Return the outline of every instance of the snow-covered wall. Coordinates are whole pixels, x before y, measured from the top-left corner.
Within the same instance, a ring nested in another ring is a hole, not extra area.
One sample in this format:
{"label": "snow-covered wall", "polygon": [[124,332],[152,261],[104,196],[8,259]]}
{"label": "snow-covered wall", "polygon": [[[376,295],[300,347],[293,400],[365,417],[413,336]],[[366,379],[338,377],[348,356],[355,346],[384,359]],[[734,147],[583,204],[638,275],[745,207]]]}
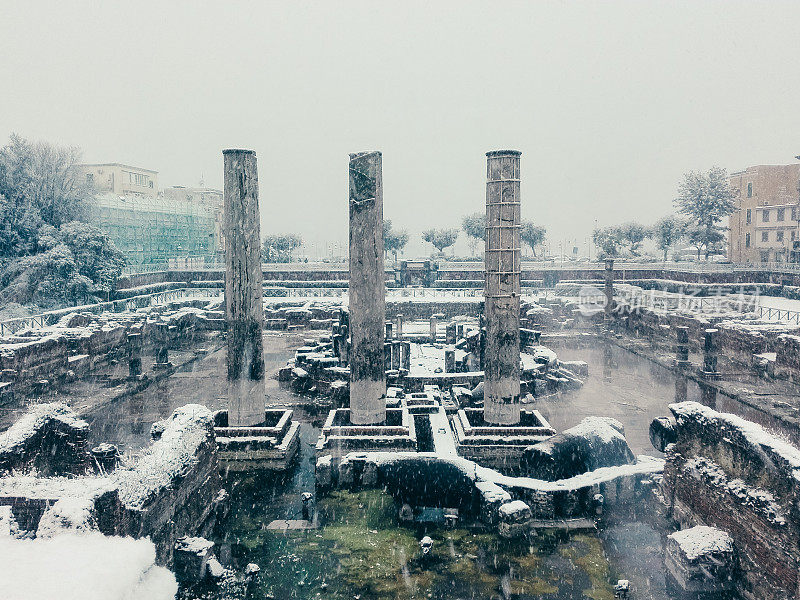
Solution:
{"label": "snow-covered wall", "polygon": [[696,402],[682,402],[670,405],[674,443],[667,447],[663,486],[663,495],[673,518],[683,526],[702,525],[713,526],[730,534],[739,553],[746,580],[739,591],[747,598],[766,600],[793,598],[799,593],[800,548],[800,450],[756,424],[735,415],[719,412]]}
{"label": "snow-covered wall", "polygon": [[84,474],[90,466],[87,440],[88,424],[77,416],[65,403],[49,403],[35,406],[19,419],[11,428],[0,434],[0,475],[14,471],[26,471],[35,468],[41,475]]}

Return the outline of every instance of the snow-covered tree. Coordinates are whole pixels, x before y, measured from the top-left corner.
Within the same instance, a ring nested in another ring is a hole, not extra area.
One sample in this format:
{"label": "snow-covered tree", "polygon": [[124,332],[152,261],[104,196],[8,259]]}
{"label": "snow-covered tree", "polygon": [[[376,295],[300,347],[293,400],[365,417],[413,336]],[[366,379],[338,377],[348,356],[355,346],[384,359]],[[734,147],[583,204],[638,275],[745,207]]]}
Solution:
{"label": "snow-covered tree", "polygon": [[698,256],[702,248],[707,259],[724,236],[724,228],[719,225],[723,218],[729,215],[735,209],[734,196],[729,186],[727,172],[719,167],[713,167],[706,173],[692,171],[685,174],[683,180],[679,185],[677,197],[675,203],[681,213],[687,216],[690,221],[692,241],[698,245]]}
{"label": "snow-covered tree", "polygon": [[477,244],[484,241],[485,237],[486,221],[485,213],[475,213],[473,214],[464,216],[462,222],[462,229],[467,236],[470,247],[471,255],[475,254]]}
{"label": "snow-covered tree", "polygon": [[439,251],[440,255],[444,255],[444,249],[454,245],[458,236],[458,229],[431,229],[423,232],[422,235],[422,239],[427,242],[432,244]]}
{"label": "snow-covered tree", "polygon": [[654,225],[652,229],[652,234],[655,242],[658,248],[663,251],[664,259],[666,262],[669,250],[686,234],[686,222],[675,216],[667,216],[658,220]]}

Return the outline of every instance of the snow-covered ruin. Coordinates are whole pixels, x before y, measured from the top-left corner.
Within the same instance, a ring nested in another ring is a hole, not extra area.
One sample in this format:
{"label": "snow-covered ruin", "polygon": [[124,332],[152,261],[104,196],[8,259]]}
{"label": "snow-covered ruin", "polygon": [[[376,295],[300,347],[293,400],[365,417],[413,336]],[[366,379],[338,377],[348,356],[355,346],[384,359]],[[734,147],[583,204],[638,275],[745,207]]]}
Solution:
{"label": "snow-covered ruin", "polygon": [[[665,599],[674,594],[738,594],[747,599],[786,600],[798,591],[797,489],[796,408],[789,401],[796,367],[791,326],[753,317],[755,305],[728,297],[713,309],[704,302],[679,306],[670,280],[615,282],[613,262],[602,281],[564,281],[539,290],[521,286],[517,212],[501,218],[492,211],[519,210],[519,153],[501,151],[487,156],[487,211],[497,218],[498,235],[487,247],[491,302],[470,288],[388,288],[377,239],[382,208],[381,153],[351,156],[351,263],[348,290],[291,297],[274,280],[265,286],[256,278],[220,289],[209,280],[188,282],[181,288],[131,296],[101,311],[79,309],[18,328],[0,340],[0,406],[10,406],[0,438],[0,552],[36,557],[65,582],[70,576],[54,559],[80,545],[75,582],[115,598],[116,588],[93,583],[98,571],[87,566],[105,552],[120,559],[102,573],[148,597],[211,598],[282,597],[290,587],[302,598],[357,596],[379,598],[404,587],[438,580],[438,597],[460,582],[505,598],[566,597],[565,561],[579,586],[603,597]],[[228,283],[258,266],[251,242],[231,237]],[[257,186],[241,188],[238,226],[257,218]],[[734,387],[744,385],[770,390],[772,410]],[[255,154],[235,151],[244,177],[254,177]],[[124,437],[112,427],[93,427],[124,416],[134,422]],[[638,360],[624,378],[614,362]],[[545,582],[541,573],[546,562],[555,574]],[[655,288],[646,307],[640,297]],[[36,594],[53,589],[37,582]],[[478,544],[495,549],[490,558]]]}

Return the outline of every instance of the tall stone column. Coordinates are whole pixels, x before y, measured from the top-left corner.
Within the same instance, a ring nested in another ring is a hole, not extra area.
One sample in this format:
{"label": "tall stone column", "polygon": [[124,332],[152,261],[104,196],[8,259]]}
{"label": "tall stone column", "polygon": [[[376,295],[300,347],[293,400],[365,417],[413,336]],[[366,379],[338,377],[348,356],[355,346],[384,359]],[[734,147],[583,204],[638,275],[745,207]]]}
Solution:
{"label": "tall stone column", "polygon": [[250,150],[224,149],[224,207],[226,246],[225,298],[226,306],[227,343],[228,417],[230,426],[252,426],[263,422],[265,403],[263,344],[262,337],[263,323],[261,249],[256,153]]}
{"label": "tall stone column", "polygon": [[613,284],[614,280],[614,259],[605,259],[604,280],[604,292],[606,299],[604,310],[604,319],[606,323],[610,322],[612,316],[612,312],[614,308],[614,302],[613,298],[614,294],[614,288]]}
{"label": "tall stone column", "polygon": [[384,274],[383,243],[382,156],[380,152],[365,152],[350,155],[349,172],[349,255],[350,265],[349,298],[350,332],[352,345],[350,359],[350,414],[352,424],[376,424],[386,419],[385,396],[386,390],[384,362],[385,285]]}
{"label": "tall stone column", "polygon": [[484,407],[484,420],[492,424],[512,425],[520,423],[519,397],[520,393],[520,239],[520,151],[503,150],[487,153],[486,222],[485,249],[485,309],[486,331],[484,361],[485,394]]}

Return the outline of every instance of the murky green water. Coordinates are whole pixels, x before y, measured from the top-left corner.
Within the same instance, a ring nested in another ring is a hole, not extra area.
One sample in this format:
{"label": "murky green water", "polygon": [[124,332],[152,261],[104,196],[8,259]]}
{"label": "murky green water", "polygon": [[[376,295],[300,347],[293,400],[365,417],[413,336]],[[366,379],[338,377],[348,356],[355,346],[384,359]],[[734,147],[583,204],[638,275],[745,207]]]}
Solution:
{"label": "murky green water", "polygon": [[[235,505],[246,498],[259,498],[257,490],[247,488],[258,483],[254,480],[238,487],[234,501],[235,510],[226,527],[226,537],[232,560],[241,565],[255,561],[263,569],[255,598],[339,599],[444,598],[504,598],[561,600],[587,598],[598,600],[613,600],[612,585],[617,579],[604,554],[600,539],[594,532],[542,536],[533,542],[505,540],[494,534],[479,530],[438,528],[426,530],[397,525],[397,509],[391,496],[381,491],[336,492],[316,502],[318,528],[305,530],[269,530],[265,528],[272,519],[268,504],[260,511],[258,499],[245,510]],[[427,533],[434,541],[434,556],[426,560],[421,558],[418,540]]]}

